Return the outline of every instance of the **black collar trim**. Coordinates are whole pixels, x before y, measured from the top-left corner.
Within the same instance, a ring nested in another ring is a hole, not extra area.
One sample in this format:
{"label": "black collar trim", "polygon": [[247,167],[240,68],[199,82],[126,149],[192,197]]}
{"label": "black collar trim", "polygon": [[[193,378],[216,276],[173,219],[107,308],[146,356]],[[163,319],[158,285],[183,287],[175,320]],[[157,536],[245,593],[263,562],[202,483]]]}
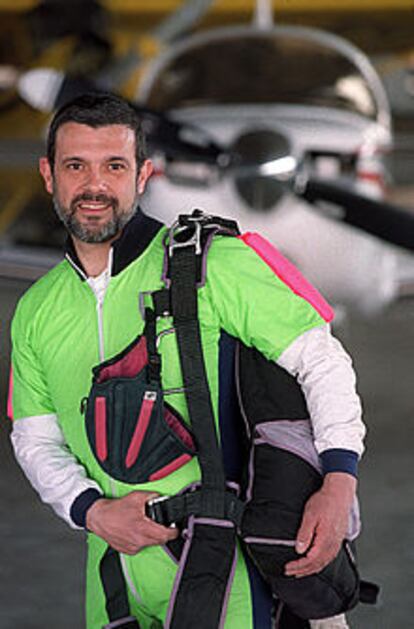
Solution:
{"label": "black collar trim", "polygon": [[[139,209],[135,215],[124,228],[121,235],[112,245],[113,254],[111,276],[116,276],[121,272],[142,254],[156,235],[163,226],[163,224],[157,220],[146,215]],[[65,256],[83,281],[87,280],[87,274],[77,254],[71,237],[69,236],[66,241],[65,248]]]}

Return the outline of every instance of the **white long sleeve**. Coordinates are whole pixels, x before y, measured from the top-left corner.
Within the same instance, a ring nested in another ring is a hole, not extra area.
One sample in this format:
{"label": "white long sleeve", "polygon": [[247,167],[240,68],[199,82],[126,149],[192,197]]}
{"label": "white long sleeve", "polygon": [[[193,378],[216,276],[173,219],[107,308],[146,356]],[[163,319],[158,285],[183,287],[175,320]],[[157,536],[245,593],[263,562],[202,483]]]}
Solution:
{"label": "white long sleeve", "polygon": [[361,418],[362,413],[360,400],[356,390],[356,378],[351,359],[337,339],[333,337],[328,324],[305,332],[299,337],[282,353],[277,362],[286,370],[297,378],[305,396],[312,423],[316,448],[319,453],[336,448],[355,451],[360,457],[364,450],[363,441],[366,430]]}
{"label": "white long sleeve", "polygon": [[70,511],[73,503],[78,496],[88,489],[94,489],[102,493],[98,484],[87,477],[85,469],[70,452],[65,444],[64,437],[55,414],[24,418],[14,421],[11,439],[17,460],[34,488],[39,494],[43,502],[49,504],[59,516],[65,520],[72,528],[80,528],[73,521],[70,515]]}

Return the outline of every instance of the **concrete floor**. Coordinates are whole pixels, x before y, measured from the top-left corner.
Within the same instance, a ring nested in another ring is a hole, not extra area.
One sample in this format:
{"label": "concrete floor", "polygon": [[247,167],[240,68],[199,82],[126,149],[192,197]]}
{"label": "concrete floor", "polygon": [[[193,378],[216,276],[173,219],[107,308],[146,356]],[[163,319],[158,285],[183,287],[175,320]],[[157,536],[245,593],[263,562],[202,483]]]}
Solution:
{"label": "concrete floor", "polygon": [[[361,467],[360,490],[364,527],[359,544],[360,567],[364,577],[377,581],[382,587],[381,602],[376,608],[361,606],[349,615],[353,629],[407,629],[414,626],[414,459],[412,452],[414,445],[414,392],[412,370],[414,351],[414,301],[407,300],[392,306],[384,313],[368,320],[350,318],[338,333],[354,358],[369,431],[366,456]],[[83,569],[84,561],[83,534],[71,531],[41,504],[14,462],[8,439],[8,422],[2,418],[0,424],[0,537],[2,544],[0,567],[0,629],[79,629],[83,628]],[[25,287],[23,282],[0,280],[0,320],[2,335],[0,377],[3,415],[8,356],[7,328],[15,302]]]}

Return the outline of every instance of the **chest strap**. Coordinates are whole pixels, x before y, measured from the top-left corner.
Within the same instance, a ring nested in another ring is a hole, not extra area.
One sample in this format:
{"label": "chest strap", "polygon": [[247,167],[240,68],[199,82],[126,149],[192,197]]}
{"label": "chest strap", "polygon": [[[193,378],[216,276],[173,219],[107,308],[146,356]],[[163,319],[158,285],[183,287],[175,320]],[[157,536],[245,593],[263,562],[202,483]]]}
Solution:
{"label": "chest strap", "polygon": [[[204,497],[208,490],[203,490],[197,489],[173,496],[164,496],[151,500],[146,503],[146,515],[159,524],[169,527],[173,524],[182,525],[192,515],[196,517],[202,517],[205,501]],[[241,524],[244,509],[244,505],[238,497],[234,489],[228,487],[224,495],[224,519],[230,521],[238,528]]]}

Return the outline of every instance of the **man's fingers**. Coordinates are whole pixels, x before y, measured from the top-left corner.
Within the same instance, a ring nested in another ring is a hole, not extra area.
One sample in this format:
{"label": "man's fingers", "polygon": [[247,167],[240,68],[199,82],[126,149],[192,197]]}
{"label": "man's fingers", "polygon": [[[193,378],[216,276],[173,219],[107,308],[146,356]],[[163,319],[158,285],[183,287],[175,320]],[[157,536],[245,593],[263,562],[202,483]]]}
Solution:
{"label": "man's fingers", "polygon": [[314,537],[317,522],[310,511],[305,509],[305,512],[302,520],[301,525],[297,534],[295,549],[297,553],[301,554],[305,553],[310,546]]}
{"label": "man's fingers", "polygon": [[286,576],[294,576],[298,577],[307,576],[319,572],[334,559],[339,551],[339,545],[328,542],[326,538],[323,540],[319,539],[315,540],[314,544],[308,552],[306,556],[294,561],[288,563],[285,567],[285,572]]}
{"label": "man's fingers", "polygon": [[308,552],[306,556],[290,562],[286,564],[285,568],[285,572],[286,576],[295,576],[305,570],[311,569],[313,567],[317,564],[318,556],[318,549],[315,550],[315,547],[312,547]]}

